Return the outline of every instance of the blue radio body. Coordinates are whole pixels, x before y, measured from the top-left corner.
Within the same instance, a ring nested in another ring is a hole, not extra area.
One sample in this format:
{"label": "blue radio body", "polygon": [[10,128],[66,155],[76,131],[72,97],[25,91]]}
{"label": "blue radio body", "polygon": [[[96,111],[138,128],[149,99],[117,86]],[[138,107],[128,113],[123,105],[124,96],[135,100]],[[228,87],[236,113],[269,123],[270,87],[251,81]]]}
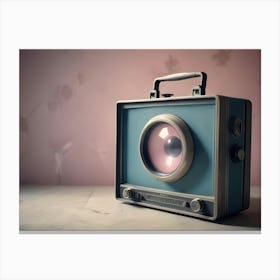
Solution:
{"label": "blue radio body", "polygon": [[[245,99],[233,98],[218,95],[214,96],[203,95],[203,88],[196,94],[196,87],[193,91],[194,96],[175,98],[170,96],[159,98],[158,83],[151,95],[152,99],[124,101],[117,102],[117,151],[116,174],[116,198],[122,201],[205,219],[212,220],[237,213],[249,207],[250,195],[250,161],[251,139],[251,102]],[[160,81],[176,80],[184,75],[188,77],[198,77],[187,73],[168,76]],[[170,137],[165,135],[171,131]],[[156,135],[155,130],[161,131]],[[174,169],[169,168],[173,163]]]}

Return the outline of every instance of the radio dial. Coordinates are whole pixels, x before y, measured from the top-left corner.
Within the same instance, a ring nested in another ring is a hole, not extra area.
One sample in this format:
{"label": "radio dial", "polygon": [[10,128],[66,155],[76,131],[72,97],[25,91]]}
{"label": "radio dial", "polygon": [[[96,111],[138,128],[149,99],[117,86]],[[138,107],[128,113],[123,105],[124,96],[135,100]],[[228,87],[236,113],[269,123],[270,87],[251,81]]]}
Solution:
{"label": "radio dial", "polygon": [[232,135],[236,137],[240,136],[242,132],[242,120],[240,118],[236,117],[234,117],[233,119],[232,117],[230,128]]}
{"label": "radio dial", "polygon": [[198,212],[202,210],[203,206],[203,202],[198,198],[195,198],[197,199],[193,199],[190,203],[190,205],[191,209],[195,212]]}
{"label": "radio dial", "polygon": [[124,190],[123,188],[123,198],[127,199],[131,198],[131,190],[129,188],[125,188]]}
{"label": "radio dial", "polygon": [[245,156],[245,153],[243,149],[241,148],[236,151],[236,157],[239,158],[237,159],[241,161],[244,160]]}
{"label": "radio dial", "polygon": [[233,162],[239,162],[244,160],[245,158],[245,152],[243,148],[238,146],[234,146],[231,151],[231,157]]}

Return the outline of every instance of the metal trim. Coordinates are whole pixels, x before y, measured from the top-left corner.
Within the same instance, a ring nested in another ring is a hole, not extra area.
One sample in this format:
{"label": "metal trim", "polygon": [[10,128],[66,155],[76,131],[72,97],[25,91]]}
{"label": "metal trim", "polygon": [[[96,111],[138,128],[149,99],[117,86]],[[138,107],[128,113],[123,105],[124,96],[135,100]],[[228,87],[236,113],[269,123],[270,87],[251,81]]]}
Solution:
{"label": "metal trim", "polygon": [[211,99],[215,99],[218,97],[224,97],[221,95],[207,95],[203,96],[188,96],[180,97],[164,98],[146,99],[128,100],[121,100],[117,101],[117,104],[126,104],[143,103],[155,103],[168,102],[176,100],[176,101],[185,100],[194,100]]}
{"label": "metal trim", "polygon": [[176,196],[184,198],[191,198],[191,199],[199,197],[200,198],[207,201],[214,202],[214,197],[212,196],[197,195],[191,194],[182,193],[170,191],[165,190],[161,190],[153,188],[142,186],[127,184],[121,184],[120,187],[127,188],[135,189],[137,190],[144,191],[153,192],[158,194],[159,193]]}
{"label": "metal trim", "polygon": [[[183,120],[178,117],[174,115],[168,114],[162,114],[156,116],[148,121],[144,127],[141,133],[140,137],[139,146],[140,156],[142,160],[142,163],[147,171],[155,178],[158,180],[166,182],[173,182],[178,180],[186,174],[191,165],[193,158],[194,150],[194,146],[192,136],[188,126]],[[152,127],[161,122],[166,123],[170,125],[175,128],[180,137],[182,141],[182,154],[181,161],[179,165],[172,173],[166,174],[158,174],[157,172],[153,172],[146,162],[144,153],[143,148],[144,141],[146,134]]]}
{"label": "metal trim", "polygon": [[215,133],[215,139],[214,143],[215,147],[215,153],[214,160],[215,160],[214,180],[213,185],[214,183],[214,200],[215,198],[214,205],[214,213],[213,218],[216,219],[219,215],[219,196],[220,198],[219,191],[219,175],[218,171],[219,165],[219,151],[218,146],[219,148],[219,143],[220,137],[219,139],[220,123],[219,119],[220,115],[220,100],[219,96],[215,96],[216,104],[216,114]]}

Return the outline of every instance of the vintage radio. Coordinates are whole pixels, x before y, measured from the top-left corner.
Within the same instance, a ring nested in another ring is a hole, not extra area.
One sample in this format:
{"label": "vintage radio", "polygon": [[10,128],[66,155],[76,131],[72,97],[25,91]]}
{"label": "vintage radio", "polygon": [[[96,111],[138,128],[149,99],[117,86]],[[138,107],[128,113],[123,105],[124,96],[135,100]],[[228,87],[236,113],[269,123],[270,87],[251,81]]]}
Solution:
{"label": "vintage radio", "polygon": [[[122,201],[182,214],[212,220],[237,213],[249,207],[250,193],[250,161],[251,139],[251,102],[244,99],[227,97],[218,95],[208,96],[205,92],[207,75],[203,72],[181,73],[155,78],[154,87],[150,94],[150,99],[121,101],[117,103],[117,147],[116,170],[116,198]],[[159,82],[180,80],[200,77],[200,85],[192,89],[192,96],[184,97],[174,97],[170,94],[159,94]]]}

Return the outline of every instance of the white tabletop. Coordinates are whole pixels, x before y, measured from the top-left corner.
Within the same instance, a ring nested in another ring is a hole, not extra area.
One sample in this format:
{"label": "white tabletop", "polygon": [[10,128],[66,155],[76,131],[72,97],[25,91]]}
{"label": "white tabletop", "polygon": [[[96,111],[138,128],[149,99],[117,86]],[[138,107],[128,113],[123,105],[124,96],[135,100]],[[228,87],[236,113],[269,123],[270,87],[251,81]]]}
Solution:
{"label": "white tabletop", "polygon": [[110,186],[64,186],[22,185],[20,189],[20,232],[22,233],[47,231],[52,232],[78,231],[85,232],[97,232],[142,231],[150,231],[154,232],[163,231],[187,232],[200,231],[253,231],[260,232],[261,217],[260,212],[260,187],[256,186],[251,186],[251,200],[249,209],[246,210],[235,216],[224,219],[218,222],[211,222],[185,216],[139,206],[123,203],[115,199],[114,194],[114,187]]}

